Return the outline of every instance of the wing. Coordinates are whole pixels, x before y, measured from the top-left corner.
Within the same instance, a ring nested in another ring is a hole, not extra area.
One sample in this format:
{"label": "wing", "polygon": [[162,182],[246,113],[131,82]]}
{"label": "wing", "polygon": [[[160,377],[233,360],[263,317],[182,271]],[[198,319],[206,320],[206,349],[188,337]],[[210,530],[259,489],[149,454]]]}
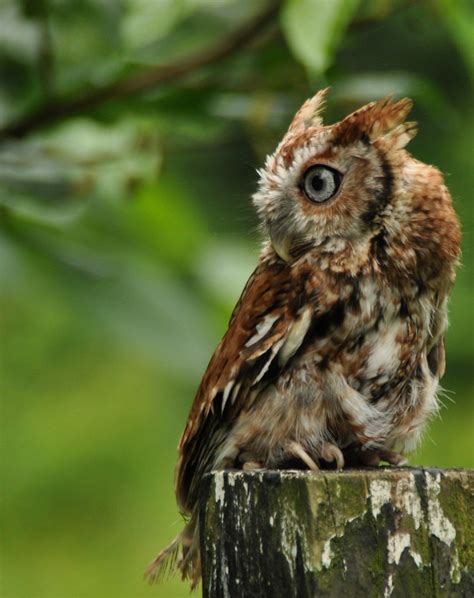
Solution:
{"label": "wing", "polygon": [[242,410],[250,408],[256,397],[256,386],[271,380],[297,350],[310,326],[311,314],[304,297],[304,281],[296,284],[290,267],[276,257],[262,262],[252,274],[232,315],[227,332],[213,355],[197,392],[179,447],[180,456],[176,471],[176,494],[181,510],[186,513],[191,511],[197,499],[200,481],[205,472],[211,469],[217,448],[226,436],[226,432]]}
{"label": "wing", "polygon": [[447,292],[440,293],[435,297],[435,308],[432,313],[430,325],[431,331],[431,339],[427,347],[427,359],[429,368],[434,377],[440,379],[444,375],[446,366],[444,334],[447,327],[448,320],[447,309],[448,296]]}
{"label": "wing", "polygon": [[427,359],[430,370],[433,375],[434,376],[439,379],[444,375],[446,365],[444,336],[441,336],[435,345],[432,347],[427,356]]}

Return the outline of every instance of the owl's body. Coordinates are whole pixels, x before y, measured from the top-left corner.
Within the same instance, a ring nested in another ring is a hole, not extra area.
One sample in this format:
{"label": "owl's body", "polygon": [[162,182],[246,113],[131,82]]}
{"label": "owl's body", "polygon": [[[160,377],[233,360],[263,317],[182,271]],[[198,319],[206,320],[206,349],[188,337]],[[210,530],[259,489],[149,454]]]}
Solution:
{"label": "owl's body", "polygon": [[403,122],[412,104],[407,99],[392,103],[386,100],[370,104],[332,126],[324,127],[318,115],[324,91],[304,104],[274,155],[268,158],[254,201],[267,237],[259,262],[234,311],[227,332],[213,356],[199,388],[181,442],[176,476],[178,504],[183,513],[192,517],[184,531],[152,564],[151,575],[180,543],[184,547],[180,567],[184,576],[199,577],[197,504],[200,481],[207,471],[225,468],[278,468],[299,465],[314,469],[331,463],[340,468],[349,463],[376,464],[381,459],[394,463],[415,446],[428,419],[437,409],[436,390],[445,365],[443,337],[447,322],[447,300],[459,254],[459,226],[440,172],[415,160],[403,148],[414,134],[413,124]]}

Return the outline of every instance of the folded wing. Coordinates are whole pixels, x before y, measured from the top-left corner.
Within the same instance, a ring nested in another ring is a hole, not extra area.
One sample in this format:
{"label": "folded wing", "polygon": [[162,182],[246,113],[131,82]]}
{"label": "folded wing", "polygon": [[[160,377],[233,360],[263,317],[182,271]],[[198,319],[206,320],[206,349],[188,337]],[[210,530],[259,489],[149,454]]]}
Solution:
{"label": "folded wing", "polygon": [[260,263],[250,278],[232,315],[228,330],[212,357],[196,395],[179,447],[180,456],[176,471],[176,493],[180,507],[184,513],[190,513],[197,500],[200,481],[204,473],[212,468],[217,448],[224,440],[227,432],[242,410],[249,410],[258,393],[257,389],[274,378],[285,364],[298,349],[310,325],[312,316],[303,298],[305,286],[300,283],[296,285],[290,268],[278,258]]}

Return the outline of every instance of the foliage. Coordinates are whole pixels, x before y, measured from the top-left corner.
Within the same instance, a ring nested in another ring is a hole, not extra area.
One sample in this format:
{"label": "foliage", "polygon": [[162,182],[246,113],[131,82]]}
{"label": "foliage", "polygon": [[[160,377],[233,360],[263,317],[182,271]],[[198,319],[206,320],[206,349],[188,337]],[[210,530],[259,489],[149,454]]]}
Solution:
{"label": "foliage", "polygon": [[146,563],[180,528],[172,492],[175,449],[196,385],[258,254],[256,223],[248,198],[256,183],[255,169],[276,143],[296,108],[320,86],[332,85],[326,119],[334,119],[361,103],[389,93],[412,95],[421,132],[412,145],[414,155],[444,170],[465,230],[464,257],[451,308],[452,325],[447,339],[448,371],[444,384],[454,401],[435,424],[413,463],[472,466],[471,434],[474,421],[469,371],[473,350],[469,313],[472,303],[472,210],[468,194],[473,187],[472,150],[474,115],[470,84],[474,70],[469,1],[422,1],[288,0],[284,2],[221,0],[120,0],[3,0],[0,6],[0,236],[4,481],[2,512],[9,548],[1,560],[4,571],[1,594],[8,597],[187,595],[187,590],[178,580],[154,590],[142,585],[141,574]]}
{"label": "foliage", "polygon": [[338,46],[343,35],[357,10],[359,0],[336,0],[328,2],[327,0],[288,0],[282,13],[282,27],[288,43],[294,54],[310,71],[320,75],[329,65],[335,50]]}

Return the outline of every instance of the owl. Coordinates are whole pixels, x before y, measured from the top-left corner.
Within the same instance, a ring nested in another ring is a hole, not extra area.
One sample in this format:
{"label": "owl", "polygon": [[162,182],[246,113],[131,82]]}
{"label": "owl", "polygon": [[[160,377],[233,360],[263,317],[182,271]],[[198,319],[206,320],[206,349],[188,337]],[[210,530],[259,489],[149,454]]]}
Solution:
{"label": "owl", "polygon": [[327,90],[322,90],[303,104],[277,148],[259,172],[259,187],[253,198],[265,239],[259,261],[231,316],[227,332],[212,357],[196,395],[180,444],[176,476],[177,503],[187,522],[185,529],[150,565],[147,574],[151,580],[179,554],[178,569],[196,585],[200,575],[198,516],[198,494],[203,475],[213,470],[299,467],[317,471],[322,468],[404,463],[404,454],[415,447],[428,419],[438,411],[436,392],[445,367],[444,335],[447,324],[447,302],[460,252],[459,224],[440,171],[417,160],[404,149],[416,132],[415,123],[404,121],[413,104],[408,98],[395,101],[386,98],[366,105],[335,124],[324,126],[320,115]]}

